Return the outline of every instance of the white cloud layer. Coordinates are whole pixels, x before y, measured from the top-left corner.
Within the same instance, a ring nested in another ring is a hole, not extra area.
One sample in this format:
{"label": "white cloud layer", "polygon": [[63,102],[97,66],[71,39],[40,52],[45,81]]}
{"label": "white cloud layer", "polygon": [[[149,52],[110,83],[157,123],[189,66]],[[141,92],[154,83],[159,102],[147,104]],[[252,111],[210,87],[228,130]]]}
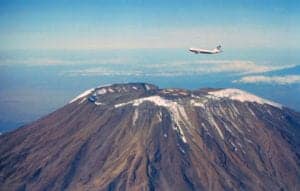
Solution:
{"label": "white cloud layer", "polygon": [[279,66],[263,65],[259,65],[254,62],[250,61],[240,60],[196,60],[194,61],[170,61],[159,64],[147,64],[143,65],[139,64],[133,64],[131,68],[121,70],[117,67],[103,66],[99,66],[82,69],[78,69],[66,71],[62,72],[62,75],[75,76],[132,76],[156,76],[167,77],[189,75],[201,75],[223,73],[228,73],[233,75],[258,74],[293,67],[293,65]]}
{"label": "white cloud layer", "polygon": [[171,64],[172,66],[176,66],[181,65],[181,66],[190,67],[192,71],[197,71],[200,73],[215,73],[228,72],[238,74],[251,74],[268,72],[278,70],[294,67],[294,65],[274,66],[276,65],[266,65],[258,64],[252,61],[244,60],[194,60],[196,61],[188,62],[182,61]]}
{"label": "white cloud layer", "polygon": [[101,67],[97,67],[93,68],[83,69],[73,70],[61,72],[61,75],[74,76],[138,76],[145,75],[142,71],[136,70],[132,70],[128,71],[122,70],[112,69]]}
{"label": "white cloud layer", "polygon": [[275,84],[284,85],[291,84],[300,83],[300,75],[295,75],[277,76],[268,76],[260,75],[256,75],[254,76],[246,76],[241,78],[241,79],[233,81],[233,82],[238,83],[247,83],[245,84],[258,83]]}

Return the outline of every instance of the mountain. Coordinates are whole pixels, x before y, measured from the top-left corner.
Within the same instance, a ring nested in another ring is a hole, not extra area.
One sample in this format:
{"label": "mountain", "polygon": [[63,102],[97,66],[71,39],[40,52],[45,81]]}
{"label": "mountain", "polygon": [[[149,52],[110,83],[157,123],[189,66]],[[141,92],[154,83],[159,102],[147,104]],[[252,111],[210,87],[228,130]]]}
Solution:
{"label": "mountain", "polygon": [[29,190],[66,190],[79,191],[148,190],[176,191],[201,190],[273,190],[300,190],[300,114],[281,105],[237,89],[202,89],[196,90],[174,89],[160,89],[154,85],[141,83],[130,83],[128,84],[117,84],[94,88],[83,93],[58,110],[30,124],[9,133],[5,133],[0,136],[0,190],[16,190],[20,191]]}

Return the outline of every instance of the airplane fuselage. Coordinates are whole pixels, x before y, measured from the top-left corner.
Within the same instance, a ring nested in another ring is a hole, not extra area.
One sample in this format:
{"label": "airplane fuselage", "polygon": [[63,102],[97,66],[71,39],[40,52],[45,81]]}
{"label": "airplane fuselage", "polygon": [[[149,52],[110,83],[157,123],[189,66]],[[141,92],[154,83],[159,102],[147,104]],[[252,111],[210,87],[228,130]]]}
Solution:
{"label": "airplane fuselage", "polygon": [[197,54],[201,53],[202,54],[216,54],[222,52],[221,48],[220,50],[221,47],[220,46],[216,48],[211,50],[203,49],[194,48],[190,48],[189,51],[194,53]]}

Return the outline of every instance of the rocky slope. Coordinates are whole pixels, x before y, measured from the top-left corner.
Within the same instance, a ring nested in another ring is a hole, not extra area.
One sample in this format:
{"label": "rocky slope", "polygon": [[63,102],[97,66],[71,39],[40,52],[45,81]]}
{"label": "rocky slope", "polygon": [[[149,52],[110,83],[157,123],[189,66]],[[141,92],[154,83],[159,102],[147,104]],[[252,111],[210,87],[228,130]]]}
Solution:
{"label": "rocky slope", "polygon": [[160,89],[152,84],[134,83],[128,84],[117,84],[88,90],[74,99],[64,107],[33,123],[17,130],[0,136],[0,190],[87,190],[91,191],[114,190],[160,190],[164,191],[213,190],[300,190],[300,114],[278,104],[237,89],[202,89],[193,91],[180,89]]}

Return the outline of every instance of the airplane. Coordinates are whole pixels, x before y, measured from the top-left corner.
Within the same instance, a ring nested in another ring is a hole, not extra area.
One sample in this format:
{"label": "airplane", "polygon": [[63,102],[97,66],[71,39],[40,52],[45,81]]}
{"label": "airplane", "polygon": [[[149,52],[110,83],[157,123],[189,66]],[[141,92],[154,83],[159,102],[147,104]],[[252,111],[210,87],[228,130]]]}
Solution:
{"label": "airplane", "polygon": [[223,52],[221,49],[221,45],[220,45],[215,48],[211,50],[203,49],[193,48],[191,48],[188,50],[196,54],[202,53],[203,54],[215,54]]}

